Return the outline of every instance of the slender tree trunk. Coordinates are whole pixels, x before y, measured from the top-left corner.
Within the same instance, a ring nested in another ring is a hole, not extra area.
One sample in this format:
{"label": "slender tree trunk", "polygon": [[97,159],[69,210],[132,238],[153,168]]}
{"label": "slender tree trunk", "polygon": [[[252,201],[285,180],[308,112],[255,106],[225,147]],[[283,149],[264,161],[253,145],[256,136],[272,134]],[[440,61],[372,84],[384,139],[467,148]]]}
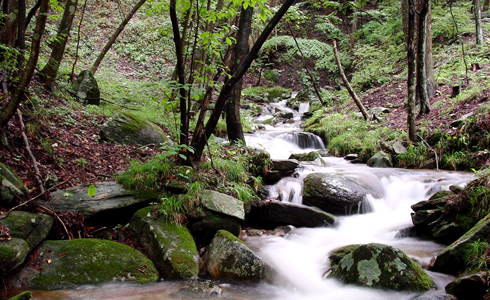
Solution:
{"label": "slender tree trunk", "polygon": [[25,91],[29,84],[36,67],[40,49],[41,38],[44,32],[49,6],[49,0],[41,0],[41,7],[37,19],[31,44],[31,48],[30,55],[25,68],[20,77],[19,83],[5,106],[0,107],[0,127],[4,127],[13,115],[21,101],[23,100]]}
{"label": "slender tree trunk", "polygon": [[18,57],[18,67],[19,73],[23,71],[25,60],[25,53],[26,43],[25,38],[26,30],[25,32],[26,12],[26,0],[18,0],[18,13],[17,22],[18,20],[17,29],[17,35],[16,39],[15,46],[20,52],[20,54]]}
{"label": "slender tree trunk", "polygon": [[409,0],[408,5],[406,9],[407,18],[407,42],[406,46],[407,50],[407,61],[408,69],[407,88],[408,92],[407,105],[407,116],[408,138],[411,143],[416,143],[416,139],[415,110],[416,93],[415,92],[416,71],[415,64],[415,43],[414,39],[415,33],[415,9],[413,1]]}
{"label": "slender tree trunk", "polygon": [[125,27],[129,22],[133,16],[138,10],[146,1],[147,0],[139,0],[131,10],[110,38],[93,64],[90,70],[93,74],[95,74],[99,66],[106,54],[112,46],[115,41],[119,35],[123,30]]}
{"label": "slender tree trunk", "polygon": [[0,31],[0,43],[5,45],[14,47],[15,42],[17,35],[18,13],[15,12],[18,11],[18,0],[3,0],[5,1],[2,6],[4,16],[4,20]]}
{"label": "slender tree trunk", "polygon": [[59,25],[57,34],[54,40],[51,55],[47,63],[41,71],[40,74],[43,79],[44,83],[47,88],[52,89],[54,85],[65,50],[66,45],[68,40],[74,17],[76,12],[77,4],[78,0],[66,0],[65,7],[63,15]]}
{"label": "slender tree trunk", "polygon": [[350,84],[345,74],[339,57],[336,40],[333,40],[333,47],[335,60],[339,70],[342,80],[353,100],[363,116],[364,120],[368,120],[369,118],[368,114],[364,106]]}
{"label": "slender tree trunk", "polygon": [[189,145],[189,140],[188,135],[189,131],[187,119],[187,105],[186,100],[185,79],[184,60],[183,47],[183,43],[180,34],[179,25],[177,17],[176,8],[176,0],[170,0],[170,8],[169,8],[172,25],[173,33],[173,38],[175,46],[177,59],[177,65],[176,67],[179,86],[179,93],[180,115],[180,145]]}
{"label": "slender tree trunk", "polygon": [[[245,145],[245,139],[242,126],[240,114],[241,95],[243,83],[243,79],[240,79],[234,87],[226,107],[226,119],[228,139],[233,143],[240,141]],[[252,27],[253,7],[250,6],[246,9],[242,8],[240,15],[239,28],[237,33],[235,49],[234,48],[232,73],[236,70],[241,61],[245,58],[249,50],[248,41]]]}
{"label": "slender tree trunk", "polygon": [[483,33],[481,21],[481,1],[479,0],[474,0],[475,23],[476,35],[476,44],[478,45],[482,45],[483,43]]}
{"label": "slender tree trunk", "polygon": [[39,8],[41,4],[41,0],[37,0],[35,4],[29,11],[26,18],[25,27],[27,28],[30,23],[30,22]]}
{"label": "slender tree trunk", "polygon": [[231,77],[229,77],[221,89],[213,111],[207,123],[206,124],[205,131],[195,132],[192,141],[191,145],[194,149],[194,154],[192,154],[192,161],[196,161],[200,160],[203,151],[208,139],[214,131],[219,120],[220,116],[224,109],[227,100],[230,96],[234,86],[243,76],[247,71],[254,60],[257,56],[263,44],[278,23],[290,7],[294,4],[295,0],[285,0],[281,7],[275,14],[266,26],[252,47],[250,51],[234,72]]}
{"label": "slender tree trunk", "polygon": [[417,47],[417,62],[416,66],[417,82],[416,89],[417,93],[417,97],[420,103],[420,110],[419,115],[428,114],[430,111],[430,105],[429,98],[427,90],[427,70],[426,51],[427,41],[426,37],[427,29],[427,20],[430,3],[430,0],[423,0],[421,9],[418,13],[419,19],[418,25],[417,40],[418,40]]}

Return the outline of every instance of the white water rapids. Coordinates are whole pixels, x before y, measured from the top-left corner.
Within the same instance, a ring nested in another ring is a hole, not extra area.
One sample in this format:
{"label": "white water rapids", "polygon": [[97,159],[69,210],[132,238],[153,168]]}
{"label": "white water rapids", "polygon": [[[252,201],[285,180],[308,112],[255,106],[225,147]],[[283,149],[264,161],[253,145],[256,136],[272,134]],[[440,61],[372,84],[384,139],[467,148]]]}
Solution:
{"label": "white water rapids", "polygon": [[[297,228],[283,237],[269,236],[251,237],[246,240],[278,274],[272,284],[263,283],[258,285],[236,284],[222,284],[223,292],[222,299],[341,300],[406,300],[413,299],[417,294],[402,292],[392,292],[341,284],[336,280],[324,278],[324,273],[329,268],[328,253],[337,248],[351,244],[368,243],[374,242],[391,245],[401,249],[425,268],[430,261],[444,246],[435,243],[413,238],[397,238],[398,231],[411,225],[410,206],[429,197],[440,189],[447,189],[451,185],[464,185],[475,177],[471,174],[466,173],[419,170],[385,169],[371,168],[364,165],[352,164],[340,158],[324,157],[326,165],[318,165],[311,163],[303,163],[297,171],[298,176],[284,179],[277,185],[270,188],[271,196],[277,196],[281,193],[289,193],[291,189],[296,190],[293,202],[301,203],[302,179],[308,174],[314,172],[342,173],[368,185],[377,197],[367,195],[368,199],[373,208],[373,212],[357,215],[338,217],[336,226],[320,228]],[[169,294],[178,290],[182,283],[178,281],[165,281],[149,285],[114,284],[110,285],[81,287],[77,289],[51,292],[35,292],[35,299],[123,299],[127,300],[144,299],[182,299],[173,297]],[[295,122],[273,126],[268,126],[263,130],[247,136],[247,145],[265,148],[275,159],[287,159],[291,153],[303,153],[314,150],[298,146],[291,137],[300,131],[298,124],[301,118],[301,113],[285,108],[283,104],[276,104],[276,109],[293,111]],[[430,272],[439,290],[443,290],[452,277]],[[303,113],[306,108],[303,104],[300,108]]]}

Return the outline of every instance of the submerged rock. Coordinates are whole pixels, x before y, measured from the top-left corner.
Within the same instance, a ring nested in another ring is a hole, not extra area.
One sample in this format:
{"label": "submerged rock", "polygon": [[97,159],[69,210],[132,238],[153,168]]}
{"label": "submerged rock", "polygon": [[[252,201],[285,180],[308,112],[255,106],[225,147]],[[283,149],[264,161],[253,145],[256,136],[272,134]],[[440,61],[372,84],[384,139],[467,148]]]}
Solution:
{"label": "submerged rock", "polygon": [[141,117],[128,113],[119,113],[106,122],[101,129],[101,139],[124,144],[137,145],[158,145],[169,140],[161,128],[154,123]]}
{"label": "submerged rock", "polygon": [[205,280],[193,278],[187,281],[182,288],[181,288],[176,292],[171,294],[172,297],[180,299],[204,299],[217,298],[221,297],[222,291],[220,287],[216,285],[210,280]]}
{"label": "submerged rock", "polygon": [[21,265],[24,261],[27,256],[29,249],[28,244],[22,239],[14,238],[8,241],[0,241],[0,276],[2,276],[11,270]]}
{"label": "submerged rock", "polygon": [[274,228],[283,225],[291,225],[297,227],[313,227],[326,226],[334,224],[335,220],[334,216],[319,209],[314,207],[310,207],[296,204],[278,201],[262,201],[252,204],[251,211],[246,217],[247,222],[267,228]]}
{"label": "submerged rock", "polygon": [[385,245],[372,243],[360,246],[356,249],[342,258],[338,265],[332,272],[331,277],[338,279],[343,282],[369,287],[401,291],[427,291],[435,286],[430,276],[417,264],[399,249]]}
{"label": "submerged rock", "polygon": [[269,279],[270,271],[267,265],[242,241],[230,233],[224,230],[219,230],[215,236],[209,247],[207,265],[207,270],[213,277],[223,279],[231,279],[257,282],[262,280]]}
{"label": "submerged rock", "polygon": [[52,217],[44,214],[36,214],[20,211],[12,211],[7,218],[0,220],[0,224],[8,228],[11,237],[23,239],[27,242],[28,248],[29,251],[33,250],[36,246],[44,240],[52,228],[53,222]]}
{"label": "submerged rock", "polygon": [[155,282],[158,277],[158,273],[152,262],[141,253],[126,245],[111,241],[96,239],[75,239],[71,240],[48,240],[43,242],[29,258],[27,263],[7,280],[7,285],[13,288],[51,289],[81,285],[126,281],[141,283]]}
{"label": "submerged rock", "polygon": [[191,235],[185,227],[179,225],[166,223],[155,219],[150,215],[150,207],[146,207],[136,212],[131,220],[129,228],[133,231],[138,240],[144,247],[149,258],[152,260],[162,276],[166,278],[190,278],[198,275],[199,269],[198,261],[199,257],[196,245]]}

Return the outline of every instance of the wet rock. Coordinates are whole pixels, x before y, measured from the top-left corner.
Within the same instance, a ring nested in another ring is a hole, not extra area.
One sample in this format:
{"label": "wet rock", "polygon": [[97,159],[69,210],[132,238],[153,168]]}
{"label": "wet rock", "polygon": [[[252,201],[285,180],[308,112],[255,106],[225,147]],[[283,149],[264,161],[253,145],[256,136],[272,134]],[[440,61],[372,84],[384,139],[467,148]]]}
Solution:
{"label": "wet rock", "polygon": [[146,119],[126,112],[115,115],[102,126],[100,134],[102,140],[131,145],[159,145],[162,143],[170,141],[161,128],[154,123]]}
{"label": "wet rock", "polygon": [[245,243],[227,231],[220,230],[213,239],[208,250],[207,270],[214,278],[242,280],[256,282],[270,278],[270,269]]}
{"label": "wet rock", "polygon": [[349,154],[345,156],[344,157],[345,161],[346,160],[352,161],[355,160],[359,158],[359,155],[354,153],[355,154]]}
{"label": "wet rock", "polygon": [[448,284],[445,288],[448,293],[457,297],[458,300],[482,300],[487,293],[488,287],[487,282],[488,274],[484,272],[475,273],[459,277],[455,280]]}
{"label": "wet rock", "polygon": [[465,269],[466,266],[465,261],[467,249],[472,242],[476,242],[478,240],[486,240],[490,233],[490,214],[489,214],[471,229],[453,243],[439,253],[430,269],[437,272],[455,274]]}
{"label": "wet rock", "polygon": [[212,211],[224,214],[244,221],[245,215],[245,210],[243,202],[235,198],[225,194],[214,191],[209,190],[205,190],[201,195],[201,202],[204,207]]}
{"label": "wet rock", "polygon": [[320,153],[316,151],[311,151],[313,152],[298,154],[291,154],[289,158],[290,159],[294,159],[300,161],[316,162],[317,163],[322,165],[326,165],[326,164],[322,157]]}
{"label": "wet rock", "polygon": [[155,282],[158,277],[158,273],[152,262],[141,253],[126,245],[107,240],[93,239],[75,239],[71,240],[45,240],[28,259],[24,265],[8,278],[7,285],[14,288],[52,289],[66,287],[72,287],[80,285],[127,281],[139,283]]}
{"label": "wet rock", "polygon": [[373,156],[368,160],[367,165],[371,167],[385,168],[389,168],[393,167],[392,159],[390,154],[380,151]]}
{"label": "wet rock", "polygon": [[379,244],[366,244],[359,247],[344,257],[335,268],[330,276],[344,282],[369,287],[401,291],[427,291],[435,286],[431,278],[423,269],[400,250],[390,246]]}
{"label": "wet rock", "polygon": [[180,299],[206,299],[217,298],[221,297],[222,291],[220,287],[216,285],[210,280],[205,280],[193,278],[186,281],[183,287],[176,292],[171,294],[172,297]]}
{"label": "wet rock", "polygon": [[72,90],[78,98],[82,100],[84,104],[96,105],[100,105],[100,91],[96,80],[91,72],[87,70],[81,72],[72,86]]}
{"label": "wet rock", "polygon": [[192,234],[195,240],[198,245],[208,245],[211,241],[215,235],[217,231],[222,230],[226,230],[238,237],[241,231],[241,226],[237,219],[235,218],[217,215],[218,214],[207,213],[206,217],[202,220],[192,224],[191,229]]}
{"label": "wet rock", "polygon": [[311,227],[328,226],[334,224],[335,220],[334,216],[319,209],[314,207],[309,207],[297,204],[278,201],[261,201],[253,204],[250,212],[246,217],[246,222],[256,225],[262,226],[265,228],[274,228],[283,225],[291,225],[297,227]]}
{"label": "wet rock", "polygon": [[10,300],[32,300],[33,298],[32,293],[29,291],[25,291],[9,299]]}
{"label": "wet rock", "polygon": [[425,293],[414,298],[412,299],[415,300],[458,300],[453,296],[448,294],[444,291],[438,290],[434,291],[429,291]]}
{"label": "wet rock", "polygon": [[179,225],[166,223],[162,221],[154,219],[150,213],[150,207],[146,207],[136,212],[131,220],[129,228],[135,235],[138,240],[143,246],[149,258],[152,260],[162,276],[166,278],[190,278],[198,275],[199,269],[198,263],[199,259],[197,248],[192,236],[185,227]]}
{"label": "wet rock", "polygon": [[341,260],[347,255],[351,253],[355,250],[361,246],[361,244],[351,244],[353,245],[349,245],[339,248],[335,249],[330,252],[328,256],[330,264],[330,267],[334,267],[338,265]]}
{"label": "wet rock", "polygon": [[297,160],[291,159],[287,159],[289,160],[272,160],[273,166],[273,168],[271,169],[278,171],[287,171],[294,172],[297,167],[298,169],[299,164]]}
{"label": "wet rock", "polygon": [[304,179],[303,196],[303,204],[320,208],[324,211],[332,214],[347,215],[362,212],[362,203],[366,194],[371,193],[367,189],[359,184],[355,179],[338,174],[320,173],[311,173]]}
{"label": "wet rock", "polygon": [[2,276],[11,270],[21,265],[24,261],[27,256],[29,249],[28,244],[22,239],[18,238],[14,238],[7,241],[0,241],[0,276]]}
{"label": "wet rock", "polygon": [[0,162],[0,207],[7,208],[13,207],[16,202],[16,195],[21,197],[26,196],[28,192],[26,187],[17,175],[17,174],[4,164]]}
{"label": "wet rock", "polygon": [[28,251],[32,250],[46,238],[52,227],[53,221],[52,217],[44,214],[36,214],[20,211],[12,211],[7,218],[0,220],[0,224],[8,228],[11,237],[22,239],[26,241],[28,246]]}

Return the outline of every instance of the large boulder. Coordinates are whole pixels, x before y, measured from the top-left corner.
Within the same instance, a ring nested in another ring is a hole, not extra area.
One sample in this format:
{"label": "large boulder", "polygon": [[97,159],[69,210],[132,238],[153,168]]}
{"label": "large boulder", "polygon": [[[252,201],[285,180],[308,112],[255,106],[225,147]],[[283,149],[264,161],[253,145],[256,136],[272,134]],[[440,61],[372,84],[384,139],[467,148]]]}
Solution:
{"label": "large boulder", "polygon": [[158,273],[152,262],[140,252],[126,245],[108,240],[92,239],[74,239],[72,240],[50,240],[44,241],[28,259],[26,263],[7,280],[7,285],[13,288],[51,289],[89,284],[93,284],[126,281],[141,283],[155,282],[158,278]]}
{"label": "large boulder", "polygon": [[319,209],[314,207],[310,207],[281,201],[262,201],[252,204],[251,211],[246,216],[246,222],[266,228],[275,228],[282,225],[292,225],[296,227],[311,227],[328,226],[334,224],[335,220],[334,216]]}
{"label": "large boulder", "polygon": [[226,230],[238,237],[242,228],[240,224],[236,218],[225,216],[220,215],[212,213],[207,213],[205,218],[196,222],[192,224],[191,229],[192,234],[195,240],[198,245],[209,245],[216,233],[220,230]]}
{"label": "large boulder", "polygon": [[231,196],[225,194],[210,190],[204,190],[201,195],[201,203],[206,209],[243,220],[245,219],[245,207],[243,202]]}
{"label": "large boulder", "polygon": [[299,165],[298,161],[294,159],[289,159],[287,160],[272,160],[272,169],[265,172],[264,181],[268,184],[272,184],[276,182],[285,177],[292,176],[295,172],[296,169]]}
{"label": "large boulder", "polygon": [[304,179],[303,204],[317,207],[329,213],[341,215],[346,215],[358,213],[363,211],[362,204],[366,194],[373,192],[361,185],[353,178],[339,174],[323,173],[311,173]]}
{"label": "large boulder", "polygon": [[29,251],[28,243],[22,239],[15,238],[5,241],[0,241],[0,276],[2,276],[11,270],[21,265],[24,261]]}
{"label": "large boulder", "polygon": [[207,270],[213,277],[223,279],[231,279],[257,282],[265,279],[269,279],[270,273],[269,269],[265,263],[242,241],[230,233],[224,230],[220,230],[216,234],[209,246],[207,264]]}
{"label": "large boulder", "polygon": [[44,214],[36,214],[20,211],[14,211],[9,214],[7,218],[0,220],[0,224],[8,228],[11,237],[22,239],[26,241],[28,246],[28,250],[31,251],[46,238],[52,227],[53,223],[52,217]]}
{"label": "large boulder", "polygon": [[133,213],[139,209],[143,208],[156,199],[156,195],[145,193],[137,193],[126,190],[123,186],[115,182],[102,182],[95,184],[96,190],[95,196],[90,197],[87,192],[89,185],[81,185],[66,189],[53,192],[51,201],[40,201],[39,203],[58,212],[82,213],[88,221],[102,222],[104,224],[126,224],[130,219]]}
{"label": "large boulder", "polygon": [[96,80],[93,74],[89,70],[85,70],[81,72],[72,86],[72,90],[79,99],[83,100],[84,104],[99,105],[100,103],[100,91]]}
{"label": "large boulder", "polygon": [[368,160],[367,165],[371,167],[385,168],[389,168],[393,167],[392,159],[391,155],[385,152],[381,151],[377,153]]}
{"label": "large boulder", "polygon": [[455,274],[465,269],[466,265],[466,256],[467,252],[471,246],[471,243],[476,242],[479,240],[487,240],[490,233],[490,214],[489,214],[466,233],[438,254],[431,268],[430,269],[434,271],[439,272]]}
{"label": "large boulder", "polygon": [[138,145],[157,145],[169,141],[169,140],[161,128],[154,123],[148,120],[130,113],[124,112],[115,115],[102,126],[100,134],[102,140],[110,141],[123,144]]}
{"label": "large boulder", "polygon": [[427,291],[435,286],[430,276],[417,264],[399,249],[385,245],[373,243],[359,246],[355,250],[343,257],[339,263],[332,272],[331,277],[335,278],[343,282],[347,283],[376,288],[400,291]]}
{"label": "large boulder", "polygon": [[21,196],[27,195],[28,191],[26,187],[16,174],[8,167],[4,164],[0,162],[0,207],[7,208],[12,207],[15,203],[15,199],[16,195]]}
{"label": "large boulder", "polygon": [[192,236],[186,228],[180,225],[167,223],[156,219],[151,216],[150,207],[146,207],[136,212],[131,220],[129,227],[143,246],[149,258],[152,260],[162,276],[166,278],[190,278],[198,275],[199,269],[198,263],[199,259],[197,248]]}
{"label": "large boulder", "polygon": [[450,294],[456,296],[458,300],[483,300],[488,290],[488,274],[485,272],[480,272],[464,275],[449,283],[444,289]]}

